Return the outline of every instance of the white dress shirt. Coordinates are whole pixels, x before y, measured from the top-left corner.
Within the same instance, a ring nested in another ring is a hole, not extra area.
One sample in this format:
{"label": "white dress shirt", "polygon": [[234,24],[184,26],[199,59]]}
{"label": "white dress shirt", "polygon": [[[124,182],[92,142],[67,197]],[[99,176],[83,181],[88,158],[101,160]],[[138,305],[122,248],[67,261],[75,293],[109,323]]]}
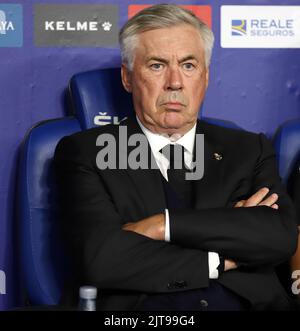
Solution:
{"label": "white dress shirt", "polygon": [[[148,141],[156,162],[160,171],[164,178],[168,181],[167,171],[169,166],[169,161],[167,157],[160,152],[161,149],[170,144],[178,144],[184,147],[184,162],[186,167],[190,169],[192,168],[194,143],[195,139],[196,127],[196,123],[187,133],[182,136],[175,134],[169,136],[166,134],[161,134],[153,133],[143,125],[137,117],[136,117],[139,124]],[[217,268],[219,265],[220,261],[218,253],[212,252],[208,252],[209,276],[210,279],[216,279],[219,277]],[[165,211],[165,241],[169,242],[171,241],[170,234],[170,230],[169,213],[167,208]]]}

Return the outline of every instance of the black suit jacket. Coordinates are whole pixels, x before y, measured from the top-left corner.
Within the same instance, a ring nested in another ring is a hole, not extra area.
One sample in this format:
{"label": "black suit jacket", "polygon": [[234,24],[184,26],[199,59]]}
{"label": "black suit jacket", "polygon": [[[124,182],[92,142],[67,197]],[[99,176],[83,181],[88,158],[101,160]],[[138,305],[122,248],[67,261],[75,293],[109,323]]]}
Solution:
{"label": "black suit jacket", "polygon": [[293,200],[296,211],[297,217],[297,223],[299,227],[300,225],[300,159],[299,159],[295,162],[295,166],[293,168],[287,184],[289,194]]}
{"label": "black suit jacket", "polygon": [[[96,163],[96,156],[100,149],[96,144],[97,137],[104,133],[110,133],[116,138],[118,147],[118,126],[112,125],[92,129],[63,138],[58,145],[55,156],[62,224],[67,245],[76,263],[76,281],[74,287],[76,294],[78,285],[96,285],[99,289],[99,308],[107,310],[127,310],[138,309],[139,303],[150,293],[166,293],[196,289],[209,286],[208,267],[208,251],[214,251],[241,264],[238,269],[223,273],[217,281],[251,302],[254,309],[284,309],[288,307],[288,299],[274,272],[274,266],[289,258],[297,247],[297,231],[294,210],[278,176],[274,153],[270,143],[263,135],[219,127],[198,121],[196,132],[205,134],[205,161],[204,178],[194,182],[194,208],[187,210],[170,210],[171,243],[156,241],[135,233],[122,230],[122,224],[139,220],[164,211],[166,204],[159,170],[131,170],[98,170]],[[264,186],[279,194],[279,211],[265,206],[246,208],[232,208],[236,202],[249,196]],[[128,135],[142,132],[135,118],[129,118],[120,124],[127,127]],[[214,152],[222,155],[221,161],[214,158]]]}

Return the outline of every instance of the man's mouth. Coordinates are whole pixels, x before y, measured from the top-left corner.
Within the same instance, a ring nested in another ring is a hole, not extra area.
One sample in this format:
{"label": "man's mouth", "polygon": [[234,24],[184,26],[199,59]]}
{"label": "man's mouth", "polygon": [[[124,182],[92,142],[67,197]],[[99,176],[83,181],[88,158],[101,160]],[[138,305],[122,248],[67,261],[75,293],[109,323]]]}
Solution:
{"label": "man's mouth", "polygon": [[185,108],[185,105],[179,102],[166,102],[168,103],[164,103],[163,106],[170,110],[181,110],[184,106]]}

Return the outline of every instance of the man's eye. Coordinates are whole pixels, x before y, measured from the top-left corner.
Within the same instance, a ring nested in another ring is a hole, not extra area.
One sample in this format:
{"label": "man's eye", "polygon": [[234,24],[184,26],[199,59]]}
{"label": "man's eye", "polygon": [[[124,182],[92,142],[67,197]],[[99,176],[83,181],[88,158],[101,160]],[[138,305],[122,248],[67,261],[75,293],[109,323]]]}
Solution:
{"label": "man's eye", "polygon": [[163,64],[159,63],[154,63],[150,65],[150,68],[156,71],[161,70],[163,68]]}
{"label": "man's eye", "polygon": [[189,71],[194,69],[195,68],[194,64],[190,63],[185,63],[184,62],[183,67],[185,70],[189,70]]}

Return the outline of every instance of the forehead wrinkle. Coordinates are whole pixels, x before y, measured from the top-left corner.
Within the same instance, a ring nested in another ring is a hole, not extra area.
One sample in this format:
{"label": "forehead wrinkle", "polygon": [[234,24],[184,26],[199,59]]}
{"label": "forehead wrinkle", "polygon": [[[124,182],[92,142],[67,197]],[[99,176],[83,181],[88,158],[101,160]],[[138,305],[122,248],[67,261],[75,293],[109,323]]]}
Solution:
{"label": "forehead wrinkle", "polygon": [[[158,59],[162,62],[174,62],[181,63],[185,60],[195,59],[198,63],[202,62],[202,58],[205,58],[204,50],[203,46],[203,42],[200,34],[199,34],[200,38],[193,43],[189,42],[186,38],[184,39],[178,37],[178,34],[172,34],[170,35],[164,32],[175,30],[176,28],[171,28],[152,30],[143,32],[138,36],[138,40],[135,55],[139,55],[140,59],[144,58],[143,61],[144,63],[149,62],[149,59],[154,58],[154,60]],[[195,35],[193,32],[193,37],[198,34],[198,31]],[[191,30],[195,31],[194,29]]]}

